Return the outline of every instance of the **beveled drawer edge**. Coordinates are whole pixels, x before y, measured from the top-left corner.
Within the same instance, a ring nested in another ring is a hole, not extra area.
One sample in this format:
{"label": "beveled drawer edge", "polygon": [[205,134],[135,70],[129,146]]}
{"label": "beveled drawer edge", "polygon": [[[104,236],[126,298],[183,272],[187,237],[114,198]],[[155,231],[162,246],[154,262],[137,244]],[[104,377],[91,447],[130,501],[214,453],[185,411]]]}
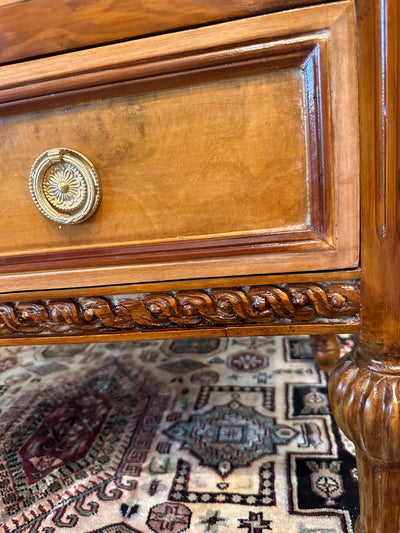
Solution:
{"label": "beveled drawer edge", "polygon": [[[146,64],[153,64],[152,75],[156,69],[161,73],[176,72],[176,63],[184,63],[188,69],[192,66],[191,56],[203,53],[203,60],[218,62],[218,55],[227,48],[237,48],[239,52],[245,44],[252,53],[257,51],[260,41],[264,41],[265,45],[270,41],[286,40],[297,46],[308,39],[307,34],[313,34],[315,39],[331,32],[322,30],[321,26],[331,28],[335,33],[335,24],[347,12],[354,9],[353,1],[345,0],[328,4],[299,9],[289,13],[285,11],[246,19],[221,23],[217,36],[214,26],[182,31],[175,33],[171,42],[171,34],[162,35],[114,44],[102,46],[94,50],[85,50],[28,61],[22,63],[0,66],[0,104],[10,104],[40,96],[65,98],[67,93],[86,88],[90,93],[90,87],[98,89],[105,85],[131,80],[148,75]],[[287,18],[297,15],[292,33],[288,35]]]}
{"label": "beveled drawer edge", "polygon": [[89,297],[106,295],[111,296],[123,294],[136,294],[190,290],[202,290],[210,287],[222,289],[233,287],[290,284],[308,284],[319,283],[356,281],[361,279],[361,268],[355,268],[350,270],[340,270],[313,272],[277,273],[243,276],[231,276],[191,279],[172,280],[97,286],[42,290],[34,290],[11,292],[0,292],[0,302],[19,301],[47,300],[88,296]]}

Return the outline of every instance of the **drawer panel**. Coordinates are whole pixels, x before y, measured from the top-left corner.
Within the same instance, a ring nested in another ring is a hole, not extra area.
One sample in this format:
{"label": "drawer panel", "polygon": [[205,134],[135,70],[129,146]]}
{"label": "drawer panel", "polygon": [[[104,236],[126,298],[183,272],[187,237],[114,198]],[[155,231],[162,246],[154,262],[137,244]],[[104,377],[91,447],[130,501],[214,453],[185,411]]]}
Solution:
{"label": "drawer panel", "polygon": [[[101,271],[101,282],[118,283],[224,275],[238,275],[356,267],[358,260],[358,172],[357,87],[353,3],[341,2],[146,39],[0,68],[0,157],[0,206],[3,228],[0,244],[0,281],[24,290],[29,279],[40,279],[48,289],[58,286],[97,284],[93,273]],[[77,226],[60,225],[42,216],[30,197],[28,182],[31,165],[43,151],[62,146],[79,151],[92,161],[102,181],[103,200],[95,215]]]}
{"label": "drawer panel", "polygon": [[[46,110],[38,115],[23,115],[3,121],[0,133],[0,142],[5,160],[14,162],[12,169],[0,168],[0,208],[5,224],[11,226],[23,205],[24,215],[13,232],[3,236],[1,243],[1,253],[45,251],[49,248],[63,250],[74,246],[111,245],[172,242],[192,238],[209,238],[265,232],[292,231],[310,228],[310,171],[308,167],[305,131],[307,126],[304,114],[304,77],[300,69],[292,68],[222,81],[221,80],[93,103],[87,105]],[[103,194],[102,206],[91,220],[76,226],[59,225],[48,220],[39,213],[32,201],[26,183],[32,164],[41,153],[55,146],[66,146],[80,151],[92,161],[101,179]]]}

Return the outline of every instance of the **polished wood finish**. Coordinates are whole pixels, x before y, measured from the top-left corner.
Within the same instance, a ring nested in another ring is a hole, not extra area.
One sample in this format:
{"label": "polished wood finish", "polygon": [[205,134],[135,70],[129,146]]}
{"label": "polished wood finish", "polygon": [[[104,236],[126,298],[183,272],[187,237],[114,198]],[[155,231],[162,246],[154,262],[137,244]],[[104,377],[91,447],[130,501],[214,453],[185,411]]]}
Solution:
{"label": "polished wood finish", "polygon": [[397,130],[399,125],[398,104],[399,100],[398,65],[399,58],[398,51],[399,41],[398,30],[399,6],[396,0],[363,0],[359,2],[360,34],[360,87],[365,87],[361,94],[360,109],[361,137],[361,205],[362,223],[361,246],[363,278],[363,293],[366,303],[363,313],[363,336],[365,341],[383,344],[391,351],[397,352],[400,344],[400,328],[399,269],[400,265],[399,226],[399,171],[400,165],[399,136]]}
{"label": "polished wood finish", "polygon": [[[8,163],[0,168],[0,207],[3,218],[3,244],[0,260],[0,291],[89,286],[175,279],[207,277],[352,268],[358,266],[358,141],[354,5],[347,1],[270,15],[114,45],[2,67],[0,71],[1,156]],[[79,150],[93,162],[103,183],[103,201],[96,215],[78,227],[61,227],[43,218],[30,201],[25,181],[33,160],[52,144]],[[22,204],[25,217],[17,217]]]}
{"label": "polished wood finish", "polygon": [[400,410],[399,406],[400,390],[400,367],[398,355],[387,354],[380,346],[371,344],[362,344],[357,351],[339,360],[331,374],[329,387],[332,406],[336,420],[345,433],[356,444],[360,500],[360,517],[357,532],[362,533],[394,533],[399,531],[400,519],[399,488],[400,476]]}
{"label": "polished wood finish", "polygon": [[340,342],[337,334],[322,334],[318,335],[312,335],[311,342],[312,352],[317,362],[319,370],[330,372],[340,356]]}
{"label": "polished wood finish", "polygon": [[248,326],[244,325],[219,327],[218,326],[189,328],[180,327],[165,329],[161,328],[154,331],[116,331],[103,333],[99,331],[93,334],[87,333],[65,334],[61,333],[48,336],[44,335],[26,337],[25,335],[0,338],[0,346],[21,345],[42,345],[92,343],[103,343],[127,341],[158,340],[182,338],[243,337],[273,335],[301,335],[334,333],[358,333],[360,329],[360,323],[332,323],[327,322],[314,325],[308,324],[276,324],[267,326],[253,325]]}
{"label": "polished wood finish", "polygon": [[107,297],[87,297],[7,303],[0,303],[0,336],[1,340],[22,337],[27,341],[31,338],[37,340],[44,337],[48,339],[52,336],[86,334],[89,341],[95,333],[131,332],[133,340],[136,333],[147,334],[149,339],[156,330],[168,331],[171,327],[178,336],[180,329],[192,329],[195,337],[200,328],[207,328],[210,333],[215,327],[218,335],[222,327],[236,326],[236,333],[241,326],[253,326],[253,334],[264,334],[277,326],[282,332],[288,327],[303,326],[308,326],[310,332],[322,330],[327,326],[337,326],[344,332],[354,330],[359,324],[360,298],[358,282],[344,281],[316,284],[285,284],[223,289],[194,290]]}
{"label": "polished wood finish", "polygon": [[0,63],[86,47],[150,34],[159,33],[178,28],[202,25],[213,22],[265,13],[278,10],[317,4],[320,0],[201,0],[187,0],[183,3],[175,0],[92,0],[71,0],[64,2],[55,9],[53,0],[0,0]]}
{"label": "polished wood finish", "polygon": [[[0,1],[0,57],[1,187],[4,243],[0,250],[0,344],[75,342],[202,336],[314,333],[314,351],[320,361],[337,357],[335,333],[361,332],[362,342],[355,352],[339,360],[330,376],[330,397],[336,420],[356,446],[361,508],[357,533],[398,533],[400,529],[400,308],[399,287],[400,257],[400,124],[398,79],[400,10],[397,0],[367,0],[328,2],[308,0],[278,0],[188,1],[176,7],[175,0],[78,2],[62,2],[66,18],[53,11],[52,25],[45,23],[51,0]],[[105,176],[108,199],[82,233],[69,233],[36,220],[22,185],[32,160],[49,141],[82,145]],[[219,21],[218,25],[162,34]],[[361,141],[361,188],[359,192],[359,136]],[[273,166],[268,162],[268,147],[277,156]],[[130,168],[140,169],[139,187]],[[358,201],[361,205],[361,241],[359,237]],[[161,34],[131,41],[132,37],[153,33]],[[162,190],[166,208],[156,196]],[[9,192],[11,183],[19,198]]]}
{"label": "polished wood finish", "polygon": [[0,294],[0,302],[17,301],[30,301],[40,299],[57,299],[69,297],[96,296],[127,294],[184,290],[195,290],[212,288],[227,288],[245,286],[275,285],[284,283],[297,284],[311,284],[344,281],[342,282],[356,281],[360,279],[361,269],[339,271],[289,274],[277,274],[237,277],[229,277],[177,280],[169,280],[169,281],[119,285],[66,289],[14,292],[9,291]]}
{"label": "polished wood finish", "polygon": [[360,82],[361,182],[362,229],[361,242],[362,288],[361,344],[358,350],[339,361],[331,374],[330,394],[333,411],[339,425],[356,446],[360,497],[360,517],[356,529],[357,533],[398,533],[400,529],[400,411],[400,322],[399,273],[400,269],[399,216],[399,117],[399,85],[398,78],[400,10],[397,0],[358,0],[360,48],[359,78]]}
{"label": "polished wood finish", "polygon": [[[99,254],[114,264],[117,254],[141,262],[152,258],[185,257],[214,253],[247,253],[255,246],[274,251],[328,246],[318,233],[322,226],[329,226],[325,240],[331,240],[329,220],[318,220],[331,207],[332,199],[327,193],[327,210],[321,205],[311,205],[310,196],[321,198],[319,173],[307,167],[307,142],[302,133],[315,126],[304,124],[303,109],[304,80],[300,68],[285,68],[267,73],[213,82],[209,82],[115,99],[109,99],[83,106],[52,109],[33,117],[25,114],[2,121],[0,132],[1,154],[5,161],[12,161],[12,175],[7,166],[0,172],[3,224],[12,226],[19,203],[13,211],[11,198],[20,198],[27,202],[23,218],[15,229],[2,236],[5,263],[10,255],[27,255],[31,264],[38,260],[54,262],[56,252],[66,260],[64,251],[74,249],[66,256],[87,264],[99,265]],[[78,226],[60,228],[58,223],[50,223],[28,203],[25,177],[38,153],[53,145],[78,148],[84,155],[88,154],[101,179],[104,199],[96,217]],[[257,194],[253,194],[254,180],[258,182]],[[65,128],[66,122],[71,122],[75,127]]]}

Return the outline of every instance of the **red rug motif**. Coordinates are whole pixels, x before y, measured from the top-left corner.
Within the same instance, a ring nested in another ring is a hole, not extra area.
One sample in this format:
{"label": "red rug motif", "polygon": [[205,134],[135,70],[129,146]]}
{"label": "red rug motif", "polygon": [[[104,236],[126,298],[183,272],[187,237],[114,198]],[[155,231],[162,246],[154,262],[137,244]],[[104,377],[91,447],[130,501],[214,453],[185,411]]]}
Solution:
{"label": "red rug motif", "polygon": [[[70,531],[86,533],[157,533],[170,532],[221,533],[238,530],[247,533],[352,533],[357,512],[357,475],[353,446],[337,428],[331,415],[327,394],[327,375],[316,368],[307,337],[177,340],[96,345],[0,348],[0,533],[58,533]],[[342,339],[343,353],[353,347],[354,339]]]}

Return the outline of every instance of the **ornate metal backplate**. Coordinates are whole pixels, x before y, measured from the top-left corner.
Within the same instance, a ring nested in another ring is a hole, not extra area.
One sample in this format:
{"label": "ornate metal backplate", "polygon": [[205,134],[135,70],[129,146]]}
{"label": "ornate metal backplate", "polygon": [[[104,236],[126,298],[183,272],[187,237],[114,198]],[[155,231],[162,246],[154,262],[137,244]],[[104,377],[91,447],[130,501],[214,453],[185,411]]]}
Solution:
{"label": "ornate metal backplate", "polygon": [[65,224],[76,224],[82,222],[91,216],[99,206],[102,196],[100,179],[92,163],[80,153],[66,148],[55,148],[42,153],[32,166],[29,184],[32,197],[38,209],[48,218],[58,223]]}

